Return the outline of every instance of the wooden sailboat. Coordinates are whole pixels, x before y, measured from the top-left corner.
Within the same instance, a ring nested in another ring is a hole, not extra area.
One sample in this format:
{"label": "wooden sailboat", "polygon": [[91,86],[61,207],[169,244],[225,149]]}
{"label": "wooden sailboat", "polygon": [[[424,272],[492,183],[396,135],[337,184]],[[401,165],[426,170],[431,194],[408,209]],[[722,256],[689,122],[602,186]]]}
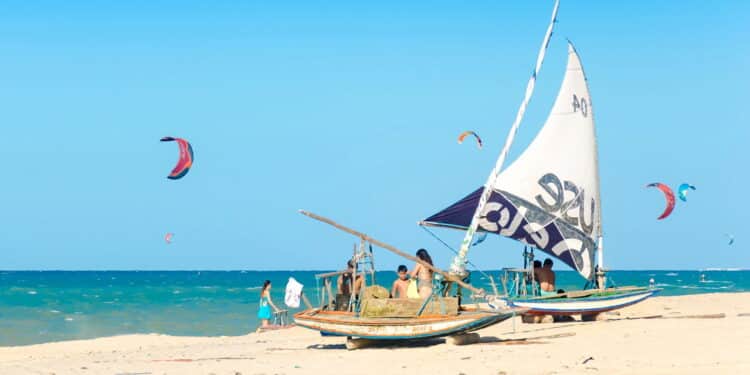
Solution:
{"label": "wooden sailboat", "polygon": [[[458,298],[434,294],[426,299],[367,298],[364,286],[357,299],[352,298],[351,307],[342,312],[331,307],[331,298],[321,299],[320,306],[305,310],[294,315],[295,323],[300,326],[318,331],[325,335],[348,336],[347,347],[355,347],[353,339],[378,340],[408,340],[450,336],[460,336],[503,321],[516,315],[524,313],[527,309],[520,308],[482,309],[478,306],[460,306]],[[433,266],[407,254],[390,245],[310,212],[300,211],[305,215],[333,226],[359,238],[362,244],[371,244],[388,250],[413,261],[418,262],[438,275],[447,278],[452,278],[449,274]],[[464,288],[482,295],[483,291],[459,280],[453,280]]]}
{"label": "wooden sailboat", "polygon": [[459,335],[469,333],[503,321],[515,315],[509,310],[504,313],[499,313],[492,311],[463,311],[454,315],[423,315],[411,317],[400,317],[368,318],[359,316],[352,312],[346,312],[324,311],[315,309],[301,312],[294,316],[297,325],[316,330],[331,336],[344,336],[372,340],[410,340]]}
{"label": "wooden sailboat", "polygon": [[419,225],[466,230],[466,236],[451,267],[451,272],[465,275],[466,256],[476,231],[498,234],[518,241],[558,259],[578,272],[587,282],[588,290],[541,297],[535,286],[531,259],[527,259],[527,269],[506,269],[505,282],[514,282],[515,288],[507,288],[506,294],[490,300],[496,306],[525,307],[530,309],[528,314],[581,314],[587,318],[595,317],[598,313],[623,307],[644,300],[659,291],[651,288],[615,288],[607,280],[603,258],[603,241],[597,148],[594,121],[594,110],[587,82],[579,56],[572,44],[568,43],[568,58],[565,76],[549,117],[535,138],[518,158],[503,171],[503,164],[531,95],[554,25],[558,5],[556,2],[552,19],[540,51],[535,70],[527,87],[526,95],[496,164],[484,185],[454,204],[422,221]]}

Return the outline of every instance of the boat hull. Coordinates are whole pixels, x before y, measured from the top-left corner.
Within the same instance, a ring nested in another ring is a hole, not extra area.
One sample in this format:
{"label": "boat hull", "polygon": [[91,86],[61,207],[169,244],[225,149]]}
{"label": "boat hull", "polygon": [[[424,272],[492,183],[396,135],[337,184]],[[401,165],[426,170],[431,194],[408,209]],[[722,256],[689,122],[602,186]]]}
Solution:
{"label": "boat hull", "polygon": [[535,315],[573,315],[578,314],[587,315],[591,315],[622,308],[642,301],[658,293],[661,289],[643,289],[645,290],[625,292],[617,294],[604,296],[592,296],[577,298],[533,298],[527,299],[499,298],[506,304],[511,307],[520,307],[530,309],[524,314]]}
{"label": "boat hull", "polygon": [[343,336],[374,340],[400,340],[421,339],[454,335],[470,332],[496,324],[521,313],[526,310],[515,309],[504,312],[492,312],[478,311],[462,312],[454,316],[431,316],[408,318],[366,318],[356,317],[353,313],[329,311],[320,311],[316,309],[301,312],[294,315],[296,325],[318,331],[324,335]]}

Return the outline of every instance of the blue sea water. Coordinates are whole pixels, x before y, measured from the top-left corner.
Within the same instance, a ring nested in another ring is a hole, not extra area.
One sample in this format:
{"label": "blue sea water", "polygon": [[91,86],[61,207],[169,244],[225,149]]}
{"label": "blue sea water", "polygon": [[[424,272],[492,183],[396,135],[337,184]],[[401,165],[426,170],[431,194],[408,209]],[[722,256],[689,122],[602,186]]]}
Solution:
{"label": "blue sea water", "polygon": [[[266,278],[273,282],[272,296],[277,305],[283,306],[283,290],[289,277],[293,277],[305,285],[306,294],[315,305],[318,301],[315,274],[322,271],[10,271],[0,271],[0,346],[19,345],[137,333],[152,333],[205,336],[240,335],[253,331],[259,323],[256,317],[260,287]],[[656,285],[664,289],[661,295],[679,295],[701,293],[750,291],[750,271],[611,271],[608,276],[618,285],[632,285],[647,286],[652,277]],[[573,271],[558,271],[558,287],[566,289],[582,288],[583,282]],[[389,286],[396,277],[395,271],[381,271],[375,276],[379,284]],[[472,283],[490,290],[489,280],[475,272],[472,276]],[[489,271],[497,281],[500,271]],[[705,282],[700,280],[700,274],[705,274]]]}

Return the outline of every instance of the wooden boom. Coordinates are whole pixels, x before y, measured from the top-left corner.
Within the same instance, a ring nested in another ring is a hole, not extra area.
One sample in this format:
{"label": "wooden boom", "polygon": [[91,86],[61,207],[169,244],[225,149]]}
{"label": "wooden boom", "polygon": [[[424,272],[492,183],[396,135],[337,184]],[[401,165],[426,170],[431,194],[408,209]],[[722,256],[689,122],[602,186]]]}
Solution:
{"label": "wooden boom", "polygon": [[299,210],[300,213],[316,220],[323,222],[343,231],[358,237],[377,246],[381,247],[407,259],[414,261],[420,264],[426,268],[445,277],[446,280],[454,282],[478,295],[483,295],[485,294],[484,290],[475,287],[440,269],[402,251],[393,246],[375,239],[365,234],[339,224],[330,219],[326,218],[304,210]]}

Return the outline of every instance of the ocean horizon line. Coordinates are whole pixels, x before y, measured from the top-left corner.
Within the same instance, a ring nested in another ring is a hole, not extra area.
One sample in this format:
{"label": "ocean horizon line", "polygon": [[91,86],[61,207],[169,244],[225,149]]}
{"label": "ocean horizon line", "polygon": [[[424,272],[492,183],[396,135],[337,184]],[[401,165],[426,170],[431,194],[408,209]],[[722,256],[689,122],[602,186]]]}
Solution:
{"label": "ocean horizon line", "polygon": [[[0,269],[0,272],[328,272],[337,271],[336,269]],[[644,271],[667,271],[671,272],[688,271],[750,271],[750,268],[736,267],[705,267],[707,268],[687,269],[649,268],[637,269],[625,268],[611,269],[607,269],[608,272],[613,271],[621,272],[626,271],[631,271],[635,272]],[[503,271],[502,267],[501,269],[483,269],[481,272],[490,272]],[[555,272],[577,272],[573,270],[555,270]],[[395,271],[388,269],[384,270],[376,270],[379,272]],[[475,272],[480,272],[479,270],[471,270]]]}

